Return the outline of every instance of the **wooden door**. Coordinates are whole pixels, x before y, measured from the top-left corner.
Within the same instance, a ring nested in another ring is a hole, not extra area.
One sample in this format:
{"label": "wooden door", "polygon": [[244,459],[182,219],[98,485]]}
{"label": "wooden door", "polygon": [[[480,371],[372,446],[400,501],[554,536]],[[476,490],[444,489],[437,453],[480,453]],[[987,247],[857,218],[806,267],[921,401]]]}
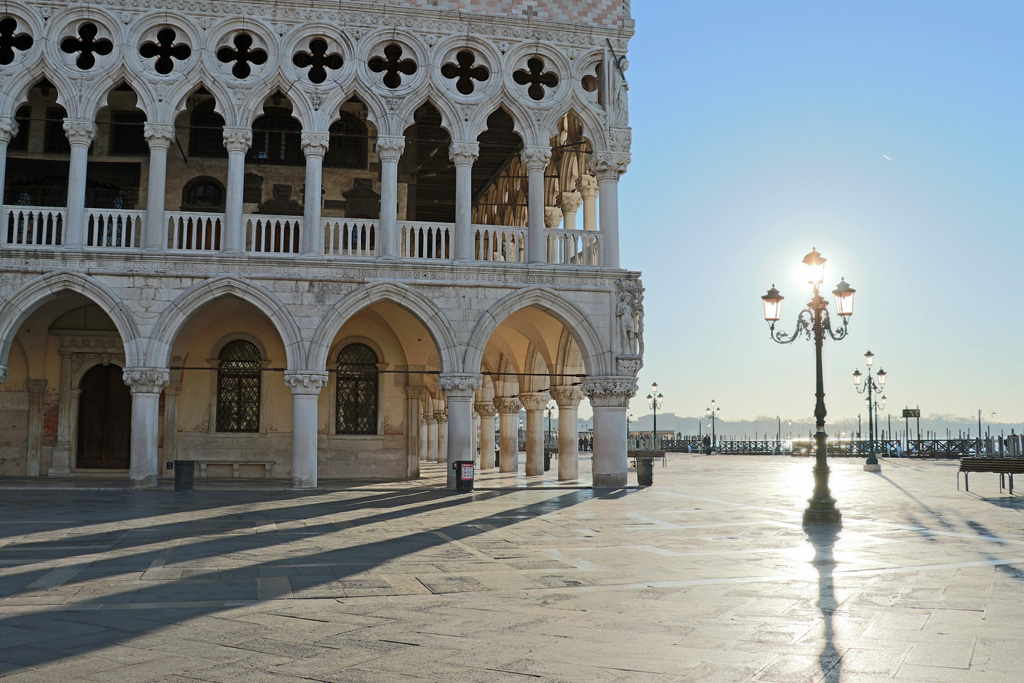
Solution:
{"label": "wooden door", "polygon": [[123,381],[122,368],[112,365],[99,365],[89,370],[81,380],[77,429],[78,435],[76,462],[77,468],[102,469],[127,469],[130,465],[131,418],[132,402],[130,391]]}

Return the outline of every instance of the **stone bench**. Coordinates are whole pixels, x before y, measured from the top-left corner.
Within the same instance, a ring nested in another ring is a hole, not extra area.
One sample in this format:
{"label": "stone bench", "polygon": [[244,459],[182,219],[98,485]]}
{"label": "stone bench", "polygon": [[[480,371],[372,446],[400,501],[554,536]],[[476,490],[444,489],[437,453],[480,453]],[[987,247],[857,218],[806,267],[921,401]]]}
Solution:
{"label": "stone bench", "polygon": [[232,478],[240,478],[240,470],[241,466],[263,466],[265,470],[264,478],[268,477],[275,462],[273,461],[256,461],[246,460],[244,461],[197,458],[194,461],[198,467],[198,478],[203,479],[207,478],[207,466],[212,465],[218,466],[223,465],[232,467]]}

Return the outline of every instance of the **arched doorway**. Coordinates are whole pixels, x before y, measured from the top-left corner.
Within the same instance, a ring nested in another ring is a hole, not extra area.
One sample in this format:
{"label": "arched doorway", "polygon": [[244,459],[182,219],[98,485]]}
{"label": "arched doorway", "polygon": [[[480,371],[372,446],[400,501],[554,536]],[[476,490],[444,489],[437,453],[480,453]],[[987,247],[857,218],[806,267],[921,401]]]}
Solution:
{"label": "arched doorway", "polygon": [[81,379],[78,407],[76,467],[80,469],[127,469],[130,465],[131,419],[132,403],[131,394],[122,377],[122,368],[113,364],[101,365],[91,368]]}

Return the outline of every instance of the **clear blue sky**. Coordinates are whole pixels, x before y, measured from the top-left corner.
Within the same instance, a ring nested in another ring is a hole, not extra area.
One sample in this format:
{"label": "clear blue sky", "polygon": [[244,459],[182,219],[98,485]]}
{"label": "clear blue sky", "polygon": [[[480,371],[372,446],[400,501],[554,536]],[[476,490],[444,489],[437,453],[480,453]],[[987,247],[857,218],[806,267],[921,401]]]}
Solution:
{"label": "clear blue sky", "polygon": [[830,421],[863,412],[863,399],[854,392],[851,377],[869,347],[888,374],[889,409],[920,405],[922,412],[976,416],[978,408],[997,412],[1000,423],[1024,421],[1024,207],[1024,2],[905,1],[832,3],[815,1],[763,2],[633,0],[636,34],[628,51],[633,161],[621,184],[622,266],[643,271],[646,288],[646,359],[632,413],[649,413],[643,400],[654,380],[666,395],[664,410],[681,415],[697,415],[713,397],[722,406],[724,419],[748,419],[759,415],[808,416],[814,405],[813,344],[802,340],[784,347],[770,341],[759,298],[774,282],[786,297],[781,324],[791,328],[810,292],[797,276],[799,261],[813,245],[828,259],[825,283],[830,291],[843,275],[858,291],[848,339],[825,344],[825,389]]}

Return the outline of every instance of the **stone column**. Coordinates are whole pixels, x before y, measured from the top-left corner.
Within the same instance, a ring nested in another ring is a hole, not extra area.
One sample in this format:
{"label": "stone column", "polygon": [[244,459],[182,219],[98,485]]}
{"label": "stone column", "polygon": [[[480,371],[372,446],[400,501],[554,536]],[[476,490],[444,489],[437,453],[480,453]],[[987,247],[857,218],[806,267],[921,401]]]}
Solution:
{"label": "stone column", "polygon": [[403,136],[381,136],[377,138],[376,149],[381,161],[381,204],[377,238],[377,257],[394,258],[398,256],[399,234],[397,223],[398,193],[398,163],[404,150],[405,140]]}
{"label": "stone column", "polygon": [[292,486],[297,489],[317,487],[317,473],[318,433],[317,423],[319,394],[327,382],[329,375],[325,372],[285,373],[285,382],[293,394],[293,442],[292,465]]}
{"label": "stone column", "polygon": [[324,255],[324,232],[321,219],[322,205],[322,176],[323,160],[329,148],[330,137],[328,132],[305,132],[301,132],[301,143],[306,162],[304,208],[303,224],[300,241],[300,247],[302,255],[319,256]]}
{"label": "stone column", "polygon": [[60,351],[60,373],[58,391],[58,417],[57,440],[52,453],[51,465],[46,476],[52,477],[63,476],[70,474],[71,439],[72,429],[72,408],[74,402],[71,397],[72,385],[71,352]]}
{"label": "stone column", "polygon": [[583,204],[583,214],[584,230],[589,231],[596,231],[598,227],[597,220],[598,181],[593,175],[583,175],[577,179],[577,188],[582,198]]}
{"label": "stone column", "polygon": [[144,123],[144,134],[150,150],[147,193],[146,216],[141,242],[144,249],[155,251],[164,250],[167,246],[167,224],[164,219],[166,198],[166,174],[168,150],[174,140],[175,130],[173,124]]}
{"label": "stone column", "polygon": [[6,157],[9,143],[17,134],[19,130],[19,125],[14,117],[0,117],[0,206],[3,206],[3,191],[5,183]]}
{"label": "stone column", "polygon": [[603,241],[602,265],[615,268],[619,268],[619,226],[618,203],[618,184],[620,176],[625,172],[630,156],[612,152],[600,152],[592,155],[587,162],[591,172],[598,178],[600,198],[600,229]]}
{"label": "stone column", "polygon": [[31,477],[40,477],[41,463],[41,454],[43,423],[43,406],[47,379],[28,379],[25,383],[29,393],[27,464],[26,476]]}
{"label": "stone column", "polygon": [[158,470],[159,425],[159,396],[169,382],[169,370],[157,368],[124,368],[123,379],[132,392],[132,425],[130,456],[130,479],[132,487],[153,487],[157,486]]}
{"label": "stone column", "polygon": [[426,460],[429,462],[437,462],[438,456],[437,448],[438,440],[438,427],[437,422],[433,412],[428,412],[425,417],[427,425],[427,436],[426,440],[427,444]]}
{"label": "stone column", "polygon": [[636,393],[636,378],[625,376],[592,377],[583,383],[582,392],[590,399],[594,415],[593,472],[593,486],[624,486],[627,482],[627,424],[626,417],[630,398]]}
{"label": "stone column", "polygon": [[247,128],[226,128],[223,132],[224,143],[228,154],[228,172],[227,177],[225,219],[223,229],[221,248],[225,253],[240,254],[246,249],[243,219],[243,201],[245,156],[252,143],[252,131]]}
{"label": "stone column", "polygon": [[563,228],[566,230],[576,230],[576,217],[583,200],[580,192],[564,192],[561,197],[560,207],[563,215]]}
{"label": "stone column", "polygon": [[[165,403],[164,407],[163,452],[162,460],[164,463],[178,459],[178,447],[179,427],[178,420],[179,400],[181,388],[180,370],[171,371],[171,380],[164,390]],[[159,472],[167,471],[160,468]]]}
{"label": "stone column", "polygon": [[418,436],[419,446],[419,456],[420,460],[428,460],[428,430],[426,417],[421,412],[420,423],[420,428]]}
{"label": "stone column", "polygon": [[455,259],[465,261],[472,260],[474,256],[474,239],[472,231],[472,170],[473,164],[479,155],[479,143],[474,141],[451,142],[449,153],[450,159],[454,164],[456,169],[456,220],[454,240],[455,244],[454,253]]}
{"label": "stone column", "polygon": [[500,472],[518,472],[518,417],[521,406],[519,399],[512,397],[507,398],[494,398],[493,403],[499,415],[499,466]]}
{"label": "stone column", "polygon": [[544,417],[543,413],[549,399],[548,393],[532,393],[519,395],[526,412],[526,476],[543,475],[544,435]]}
{"label": "stone column", "polygon": [[448,432],[447,425],[448,419],[447,410],[439,410],[434,412],[434,416],[436,424],[436,436],[437,440],[436,449],[435,462],[444,463],[447,457],[448,441]]}
{"label": "stone column", "polygon": [[473,407],[480,416],[480,469],[491,469],[495,468],[494,445],[494,418],[497,412],[492,402],[476,402]]}
{"label": "stone column", "polygon": [[67,202],[64,228],[63,245],[72,248],[80,248],[84,245],[85,235],[85,203],[88,155],[89,148],[98,133],[94,121],[65,119],[63,127],[70,145],[70,158],[67,191]]}
{"label": "stone column", "polygon": [[550,392],[553,399],[558,403],[558,479],[562,481],[577,480],[578,476],[578,408],[582,398],[582,392],[580,388],[575,386],[560,386],[551,388]]}
{"label": "stone column", "polygon": [[405,423],[407,459],[407,478],[418,478],[420,470],[419,466],[420,444],[419,426],[421,422],[422,398],[425,391],[422,385],[406,386],[406,400]]}
{"label": "stone column", "polygon": [[456,489],[456,480],[453,465],[456,461],[476,461],[472,449],[473,401],[476,391],[482,386],[482,377],[478,374],[446,374],[439,375],[439,385],[447,399],[447,454],[446,459],[447,481],[449,489]]}
{"label": "stone column", "polygon": [[551,150],[547,147],[525,147],[521,155],[521,160],[528,173],[528,263],[546,263],[545,234],[544,174],[551,155]]}

